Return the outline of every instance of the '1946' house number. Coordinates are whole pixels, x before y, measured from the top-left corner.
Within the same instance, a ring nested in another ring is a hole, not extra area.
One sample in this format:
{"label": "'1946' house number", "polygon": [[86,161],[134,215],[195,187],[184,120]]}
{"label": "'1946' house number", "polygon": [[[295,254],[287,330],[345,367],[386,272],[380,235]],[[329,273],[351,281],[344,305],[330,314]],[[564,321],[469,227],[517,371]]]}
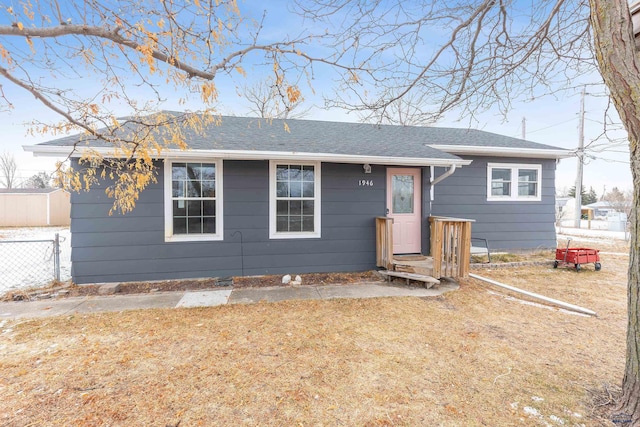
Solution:
{"label": "'1946' house number", "polygon": [[359,186],[366,186],[373,187],[374,185],[374,181],[372,180],[359,180],[358,183]]}

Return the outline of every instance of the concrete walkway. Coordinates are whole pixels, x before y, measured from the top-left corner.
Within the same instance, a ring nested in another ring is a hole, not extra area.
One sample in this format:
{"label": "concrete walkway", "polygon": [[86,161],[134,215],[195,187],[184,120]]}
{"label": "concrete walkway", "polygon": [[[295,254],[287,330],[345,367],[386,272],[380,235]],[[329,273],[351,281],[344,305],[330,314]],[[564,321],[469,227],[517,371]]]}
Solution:
{"label": "concrete walkway", "polygon": [[272,302],[289,300],[351,298],[402,297],[408,296],[421,297],[433,297],[459,288],[457,283],[444,281],[439,286],[429,289],[391,285],[384,282],[343,285],[228,289],[199,291],[162,292],[145,294],[77,297],[27,302],[0,302],[0,319],[33,318],[66,315],[81,313],[114,312],[128,310],[156,308],[178,308],[216,306],[226,304],[249,304],[261,301]]}

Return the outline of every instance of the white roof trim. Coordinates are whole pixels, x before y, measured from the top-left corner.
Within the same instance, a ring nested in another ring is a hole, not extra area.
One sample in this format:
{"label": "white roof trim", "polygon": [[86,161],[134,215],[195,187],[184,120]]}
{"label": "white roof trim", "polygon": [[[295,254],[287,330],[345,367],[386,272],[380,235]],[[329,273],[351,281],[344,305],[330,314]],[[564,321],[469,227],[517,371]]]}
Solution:
{"label": "white roof trim", "polygon": [[[286,160],[297,160],[345,163],[390,164],[408,166],[465,166],[470,164],[471,160],[429,158],[389,157],[324,153],[289,152],[277,151],[227,150],[217,150],[165,150],[156,158],[161,159],[165,158],[178,159],[197,159],[205,157],[235,160],[267,160],[271,159]],[[55,157],[70,156],[72,148],[67,146],[31,145],[22,147],[26,152],[31,152],[36,156],[51,156]],[[106,156],[113,154],[113,149],[104,147],[90,148],[90,149]],[[71,157],[80,157],[85,147],[78,147]]]}
{"label": "white roof trim", "polygon": [[572,151],[560,149],[543,149],[527,148],[505,147],[484,147],[472,146],[431,144],[428,146],[452,154],[489,156],[510,157],[537,158],[549,158],[556,159],[573,157],[575,155]]}

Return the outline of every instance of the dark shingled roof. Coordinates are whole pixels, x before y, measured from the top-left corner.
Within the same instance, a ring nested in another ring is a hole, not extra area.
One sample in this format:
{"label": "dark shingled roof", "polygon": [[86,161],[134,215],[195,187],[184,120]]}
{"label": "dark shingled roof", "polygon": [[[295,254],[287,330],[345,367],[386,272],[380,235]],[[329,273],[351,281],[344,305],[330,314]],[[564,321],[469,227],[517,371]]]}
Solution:
{"label": "dark shingled roof", "polygon": [[[411,158],[458,159],[460,158],[430,146],[437,145],[534,149],[547,150],[559,150],[555,147],[474,129],[403,126],[305,120],[293,119],[289,120],[270,120],[255,118],[223,116],[220,126],[212,125],[201,134],[190,132],[187,136],[190,148],[196,150],[229,150],[316,153]],[[75,135],[38,144],[42,146],[68,146],[78,142],[79,136]],[[109,147],[105,142],[93,140],[87,143],[93,147]],[[285,129],[285,122],[289,129],[289,133]]]}

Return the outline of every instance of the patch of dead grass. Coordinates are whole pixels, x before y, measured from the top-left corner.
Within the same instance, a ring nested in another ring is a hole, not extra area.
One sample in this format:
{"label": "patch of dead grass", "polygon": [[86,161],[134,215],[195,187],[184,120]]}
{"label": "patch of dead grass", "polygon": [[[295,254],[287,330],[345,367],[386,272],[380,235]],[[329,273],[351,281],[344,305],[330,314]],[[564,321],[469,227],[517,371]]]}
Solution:
{"label": "patch of dead grass", "polygon": [[147,310],[7,322],[0,329],[0,425],[182,425],[358,425],[369,426],[402,425],[490,426],[555,424],[552,415],[567,425],[599,425],[603,421],[588,417],[593,406],[589,392],[606,384],[620,384],[624,363],[626,257],[602,256],[603,271],[558,269],[542,266],[481,271],[481,275],[598,311],[599,318],[584,317],[507,300],[502,291],[474,280],[463,281],[460,290],[435,298],[386,298],[361,300],[297,301],[187,309]]}

